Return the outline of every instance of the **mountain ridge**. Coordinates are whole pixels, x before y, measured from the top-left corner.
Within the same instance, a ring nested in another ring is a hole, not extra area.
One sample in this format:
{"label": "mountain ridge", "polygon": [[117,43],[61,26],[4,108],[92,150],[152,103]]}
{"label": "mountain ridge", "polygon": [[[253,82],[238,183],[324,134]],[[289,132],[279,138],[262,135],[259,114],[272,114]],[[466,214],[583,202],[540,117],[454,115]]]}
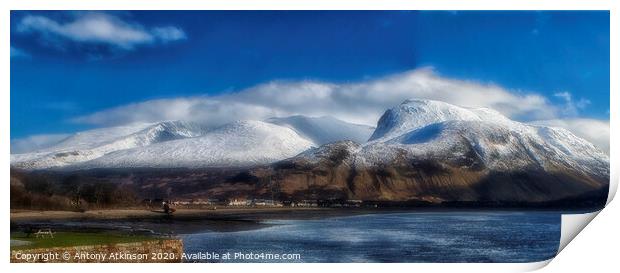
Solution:
{"label": "mountain ridge", "polygon": [[[535,204],[587,199],[596,194],[604,193],[609,184],[609,157],[588,142],[563,129],[521,123],[507,118],[493,110],[481,108],[467,108],[434,101],[408,100],[386,111],[369,141],[361,143],[351,140],[339,140],[318,146],[316,137],[312,142],[312,134],[321,131],[294,120],[300,117],[262,121],[238,121],[192,136],[189,131],[171,126],[155,126],[139,135],[154,143],[113,151],[99,157],[73,164],[77,168],[49,169],[53,171],[74,170],[88,177],[94,174],[88,170],[116,170],[127,175],[104,175],[105,179],[146,190],[150,194],[166,193],[177,197],[198,198],[276,198],[284,200],[340,200],[347,199],[401,202],[495,204]],[[155,174],[168,171],[175,174],[161,179]],[[301,117],[305,121],[319,122],[324,119]],[[323,129],[335,124],[329,120]],[[139,138],[133,137],[133,144],[140,143]],[[604,196],[595,196],[599,201]]]}
{"label": "mountain ridge", "polygon": [[[140,148],[165,142],[178,140],[187,141],[191,145],[191,139],[202,136],[235,123],[252,121],[239,121],[212,128],[208,128],[197,123],[180,121],[164,121],[155,123],[138,123],[129,125],[96,129],[75,133],[48,147],[24,154],[11,154],[11,167],[26,169],[72,169],[96,167],[106,168],[127,167],[135,166],[131,161],[143,161],[141,167],[148,167],[148,162],[139,157],[137,152],[132,160],[129,151],[139,152]],[[289,117],[267,119],[265,125],[274,124],[276,130],[291,130],[307,141],[312,142],[311,146],[316,146],[342,138],[359,140],[366,139],[370,136],[372,127],[348,123],[331,117],[312,118],[298,115]],[[126,166],[104,159],[107,157],[118,156],[118,153],[124,153]],[[273,157],[266,161],[257,161],[256,164],[267,164],[296,154],[283,153],[278,157]],[[153,166],[166,167],[173,167],[178,166],[172,157],[167,166],[158,163],[157,156],[153,155]],[[206,167],[199,158],[195,158],[196,163],[185,161],[186,167]],[[243,132],[229,132],[232,137]],[[247,154],[248,157],[260,157],[260,155]],[[188,157],[192,157],[192,152],[187,149]],[[175,151],[159,151],[165,154]],[[239,162],[241,167],[252,160],[245,163]],[[106,161],[110,165],[100,165]],[[306,142],[302,147],[309,148]],[[213,162],[213,166],[218,166],[217,162]],[[219,151],[220,155],[226,151]],[[236,164],[232,160],[229,164]],[[177,154],[180,158],[184,155]]]}

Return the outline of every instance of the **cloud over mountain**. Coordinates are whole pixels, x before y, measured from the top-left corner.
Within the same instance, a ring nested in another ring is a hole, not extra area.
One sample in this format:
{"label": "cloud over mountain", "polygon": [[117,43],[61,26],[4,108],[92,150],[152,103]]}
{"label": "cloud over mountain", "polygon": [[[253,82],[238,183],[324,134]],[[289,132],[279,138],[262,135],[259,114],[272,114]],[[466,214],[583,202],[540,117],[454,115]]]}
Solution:
{"label": "cloud over mountain", "polygon": [[[432,68],[426,67],[376,79],[357,82],[335,83],[316,81],[272,81],[235,92],[214,96],[202,96],[152,100],[125,105],[74,118],[73,122],[102,126],[119,125],[136,122],[155,122],[165,120],[185,120],[203,123],[208,126],[218,126],[235,120],[248,119],[256,119],[260,120],[272,117],[281,117],[299,114],[309,116],[331,116],[349,122],[374,126],[382,113],[388,108],[410,98],[437,100],[466,107],[485,107],[493,109],[513,119],[526,122],[533,121],[542,122],[549,119],[555,126],[567,128],[577,135],[591,141],[603,149],[609,146],[609,132],[594,135],[580,128],[601,127],[606,121],[590,119],[582,119],[575,124],[575,116],[580,107],[576,107],[572,99],[563,99],[568,104],[555,104],[549,99],[539,94],[517,90],[509,90],[494,84],[448,78],[437,74]],[[571,105],[570,112],[565,111]]]}
{"label": "cloud over mountain", "polygon": [[209,123],[226,123],[221,119],[230,120],[249,118],[261,119],[276,116],[285,116],[296,114],[311,116],[320,116],[329,115],[345,121],[370,125],[375,125],[380,115],[389,107],[410,98],[438,100],[467,107],[486,107],[495,109],[512,118],[523,120],[533,120],[552,119],[561,116],[561,106],[554,105],[546,98],[538,94],[507,90],[498,85],[446,78],[437,74],[430,68],[423,68],[372,80],[339,84],[316,81],[273,81],[231,93],[215,96],[203,96],[153,100],[125,105],[75,118],[75,122],[99,125],[116,125],[141,121],[150,122],[177,119],[199,121]]}
{"label": "cloud over mountain", "polygon": [[19,139],[11,140],[10,145],[10,149],[11,153],[24,153],[33,151],[39,149],[46,148],[57,143],[62,140],[68,137],[70,134],[44,134],[40,135],[34,135],[27,137]]}

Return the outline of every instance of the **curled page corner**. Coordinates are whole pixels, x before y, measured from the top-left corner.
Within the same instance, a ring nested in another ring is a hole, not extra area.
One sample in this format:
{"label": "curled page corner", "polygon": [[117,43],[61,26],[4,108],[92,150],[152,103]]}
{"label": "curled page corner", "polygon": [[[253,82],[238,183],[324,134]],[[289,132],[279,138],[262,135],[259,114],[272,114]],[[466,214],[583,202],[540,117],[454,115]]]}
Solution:
{"label": "curled page corner", "polygon": [[548,265],[553,259],[554,258],[551,258],[546,260],[537,262],[529,263],[525,266],[523,267],[521,272],[530,272],[538,270]]}
{"label": "curled page corner", "polygon": [[[597,211],[578,214],[563,214],[561,220],[561,235],[560,242],[557,254],[558,254],[582,231],[604,208]],[[615,196],[617,189],[619,180],[618,179],[617,174],[612,174],[611,177],[609,187],[609,192],[606,204],[607,205],[612,201]]]}
{"label": "curled page corner", "polygon": [[[561,217],[561,235],[557,253],[555,254],[557,255],[583,230],[602,210],[577,214],[563,214]],[[521,272],[529,272],[541,269],[549,264],[554,258],[538,262],[526,263],[515,269]],[[608,202],[612,199],[615,192],[615,188],[612,192],[611,190],[608,198]],[[613,185],[617,183],[609,183]],[[613,187],[610,184],[610,189]]]}
{"label": "curled page corner", "polygon": [[558,254],[592,221],[599,213],[600,213],[601,209],[597,211],[579,214],[563,214],[561,220],[561,235],[560,242],[558,250]]}
{"label": "curled page corner", "polygon": [[[545,260],[536,262],[520,263],[516,263],[508,264],[511,266],[508,268],[501,268],[502,272],[531,272],[539,270],[547,266],[553,259],[554,258],[552,258]],[[497,269],[501,269],[500,268],[490,267],[488,271],[484,270],[477,270],[477,272],[501,272]]]}
{"label": "curled page corner", "polygon": [[619,179],[618,174],[612,167],[611,172],[611,177],[609,185],[609,192],[606,204],[607,205],[612,201],[615,196],[618,186],[619,181],[620,183],[620,177]]}

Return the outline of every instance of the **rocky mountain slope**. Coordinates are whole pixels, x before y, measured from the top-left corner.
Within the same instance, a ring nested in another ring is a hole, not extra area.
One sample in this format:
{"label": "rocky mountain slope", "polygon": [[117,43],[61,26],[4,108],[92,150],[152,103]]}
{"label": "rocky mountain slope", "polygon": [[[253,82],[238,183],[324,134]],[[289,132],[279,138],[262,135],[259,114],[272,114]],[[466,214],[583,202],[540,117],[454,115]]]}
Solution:
{"label": "rocky mountain slope", "polygon": [[591,144],[563,129],[529,125],[513,121],[490,109],[469,109],[434,101],[411,100],[387,111],[380,120],[370,142],[362,144],[349,141],[332,143],[307,151],[295,157],[278,163],[267,174],[280,185],[283,193],[293,196],[329,196],[336,198],[375,200],[421,200],[433,202],[456,201],[539,202],[568,198],[607,187],[609,178],[609,158]]}

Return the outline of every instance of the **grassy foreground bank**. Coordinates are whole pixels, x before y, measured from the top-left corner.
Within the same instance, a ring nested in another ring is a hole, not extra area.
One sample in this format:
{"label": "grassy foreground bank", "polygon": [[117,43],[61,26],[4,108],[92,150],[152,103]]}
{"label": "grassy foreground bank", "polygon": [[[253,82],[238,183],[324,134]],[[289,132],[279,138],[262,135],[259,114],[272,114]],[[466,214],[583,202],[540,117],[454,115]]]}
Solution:
{"label": "grassy foreground bank", "polygon": [[55,232],[53,239],[49,236],[41,237],[37,238],[33,235],[28,236],[26,233],[20,232],[12,232],[10,238],[17,241],[27,242],[27,244],[18,246],[11,246],[11,250],[16,250],[40,248],[65,247],[72,246],[97,245],[106,245],[122,243],[129,243],[156,240],[158,241],[159,237],[139,235],[131,235],[117,233],[103,232]]}

